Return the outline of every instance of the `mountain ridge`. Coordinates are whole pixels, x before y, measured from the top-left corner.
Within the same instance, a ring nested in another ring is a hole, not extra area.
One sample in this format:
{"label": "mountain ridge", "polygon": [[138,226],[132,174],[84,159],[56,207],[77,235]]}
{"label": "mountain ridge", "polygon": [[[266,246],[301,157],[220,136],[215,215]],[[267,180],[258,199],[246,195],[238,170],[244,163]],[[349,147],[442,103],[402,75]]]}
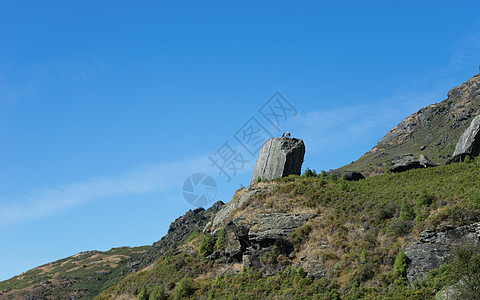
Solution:
{"label": "mountain ridge", "polygon": [[361,172],[368,176],[383,174],[385,166],[393,159],[404,154],[411,153],[417,157],[421,154],[427,155],[434,163],[443,164],[453,154],[456,144],[460,136],[470,124],[474,117],[480,114],[480,74],[477,74],[462,84],[451,89],[447,94],[447,98],[441,102],[429,105],[410,115],[393,128],[370,150],[361,156],[358,160],[339,169]]}

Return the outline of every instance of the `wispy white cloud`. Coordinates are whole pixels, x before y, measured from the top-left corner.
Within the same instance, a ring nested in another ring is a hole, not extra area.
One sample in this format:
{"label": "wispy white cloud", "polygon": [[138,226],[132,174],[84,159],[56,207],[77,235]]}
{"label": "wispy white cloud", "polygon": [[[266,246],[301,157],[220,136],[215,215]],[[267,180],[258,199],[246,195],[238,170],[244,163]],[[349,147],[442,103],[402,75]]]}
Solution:
{"label": "wispy white cloud", "polygon": [[478,67],[480,64],[480,33],[474,33],[461,38],[454,46],[451,55],[451,59],[449,69],[458,69],[466,67],[464,66],[471,67],[471,66]]}
{"label": "wispy white cloud", "polygon": [[309,141],[309,150],[314,151],[319,151],[326,148],[343,146],[348,145],[353,146],[361,139],[377,139],[382,137],[392,128],[409,115],[417,111],[424,106],[435,103],[438,99],[438,92],[432,92],[419,95],[397,96],[375,102],[353,106],[346,106],[324,111],[313,111],[305,113],[301,113],[286,125],[296,132],[302,134],[302,138]]}
{"label": "wispy white cloud", "polygon": [[201,170],[205,170],[209,167],[207,157],[199,157],[189,160],[144,166],[135,170],[116,176],[90,179],[84,182],[73,183],[54,188],[46,188],[28,193],[11,199],[0,207],[0,227],[13,223],[45,217],[57,214],[94,200],[115,196],[153,192],[162,192],[166,193],[170,191],[180,194],[182,184],[188,174]]}
{"label": "wispy white cloud", "polygon": [[[38,219],[60,214],[79,206],[111,197],[157,192],[162,194],[162,199],[167,202],[176,202],[182,198],[182,187],[187,177],[196,172],[203,172],[212,176],[216,181],[219,188],[225,188],[234,189],[238,187],[234,177],[229,184],[224,176],[218,174],[218,169],[213,168],[208,157],[213,154],[198,156],[191,159],[185,159],[180,161],[157,164],[150,164],[114,176],[94,178],[81,182],[67,184],[57,187],[40,189],[9,199],[1,199],[0,203],[0,227],[16,223]],[[253,164],[251,161],[238,171],[237,176],[252,172]]]}

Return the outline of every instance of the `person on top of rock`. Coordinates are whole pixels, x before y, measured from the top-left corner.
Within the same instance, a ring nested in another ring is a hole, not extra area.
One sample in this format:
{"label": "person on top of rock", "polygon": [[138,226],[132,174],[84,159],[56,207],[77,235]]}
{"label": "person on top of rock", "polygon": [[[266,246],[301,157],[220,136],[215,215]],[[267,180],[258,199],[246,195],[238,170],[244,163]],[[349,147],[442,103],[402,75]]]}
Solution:
{"label": "person on top of rock", "polygon": [[291,137],[291,133],[288,131],[287,130],[286,137]]}
{"label": "person on top of rock", "polygon": [[284,134],[283,132],[282,137],[285,137],[285,133]]}

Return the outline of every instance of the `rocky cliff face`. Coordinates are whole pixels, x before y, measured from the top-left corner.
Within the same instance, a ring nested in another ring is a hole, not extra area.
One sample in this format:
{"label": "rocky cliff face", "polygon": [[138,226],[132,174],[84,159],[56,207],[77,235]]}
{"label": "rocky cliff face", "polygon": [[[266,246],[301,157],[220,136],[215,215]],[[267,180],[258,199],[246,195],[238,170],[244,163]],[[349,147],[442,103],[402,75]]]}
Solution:
{"label": "rocky cliff face", "polygon": [[474,157],[479,155],[480,151],[480,116],[476,116],[472,121],[470,125],[467,129],[461,136],[456,146],[455,151],[451,159],[446,163],[457,162],[463,162],[466,156]]}
{"label": "rocky cliff face", "polygon": [[279,138],[274,138],[266,141],[260,151],[259,156],[255,165],[254,171],[251,182],[251,185],[257,182],[258,178],[262,180],[269,180],[287,176],[292,174],[296,175],[300,175],[301,169],[303,162],[305,151],[305,145],[301,139],[283,137]]}
{"label": "rocky cliff face", "polygon": [[418,241],[413,242],[405,249],[405,253],[408,259],[407,278],[411,282],[424,278],[429,271],[436,269],[447,262],[453,251],[456,247],[467,245],[472,245],[480,248],[480,223],[475,223],[470,225],[457,227],[449,226],[443,226],[435,230],[428,230],[420,233]]}
{"label": "rocky cliff face", "polygon": [[169,225],[168,233],[157,242],[152,245],[142,256],[135,261],[132,261],[130,265],[130,272],[134,272],[148,266],[165,253],[167,250],[176,248],[174,247],[183,242],[194,232],[202,232],[207,223],[211,221],[216,213],[223,207],[224,203],[222,201],[218,201],[206,210],[203,208],[197,208],[193,210],[189,210],[186,214],[178,218]]}
{"label": "rocky cliff face", "polygon": [[405,154],[410,153],[417,157],[421,154],[428,155],[432,161],[438,164],[444,164],[450,158],[461,135],[467,129],[474,117],[480,114],[480,74],[449,91],[446,99],[441,102],[423,108],[409,116],[394,128],[389,131],[374,147],[355,162],[342,168],[361,172],[365,175],[377,175],[383,173],[384,166],[392,160],[397,159]]}

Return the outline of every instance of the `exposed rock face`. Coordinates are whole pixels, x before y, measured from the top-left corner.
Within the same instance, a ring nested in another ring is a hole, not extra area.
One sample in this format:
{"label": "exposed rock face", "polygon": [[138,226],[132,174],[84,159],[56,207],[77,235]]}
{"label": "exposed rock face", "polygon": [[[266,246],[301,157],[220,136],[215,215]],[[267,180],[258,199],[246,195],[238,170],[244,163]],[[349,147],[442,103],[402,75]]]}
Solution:
{"label": "exposed rock face", "polygon": [[297,214],[275,213],[271,213],[269,214],[259,214],[255,217],[254,226],[258,228],[255,232],[251,231],[249,234],[249,239],[254,243],[262,247],[273,245],[275,241],[281,238],[285,238],[306,222],[310,218],[314,217],[314,214]]}
{"label": "exposed rock face", "polygon": [[249,231],[249,227],[243,224],[237,225],[230,221],[225,227],[226,238],[227,242],[226,244],[225,254],[227,261],[242,262],[243,254],[246,250],[249,245],[250,245],[248,235]]}
{"label": "exposed rock face", "polygon": [[447,163],[458,162],[462,162],[467,155],[473,157],[479,155],[480,151],[480,115],[473,119],[470,125],[461,136],[457,144],[453,155],[451,159],[449,159]]}
{"label": "exposed rock face", "polygon": [[411,169],[431,167],[438,166],[437,164],[430,161],[428,157],[424,155],[420,155],[420,158],[418,159],[413,156],[413,154],[406,154],[400,158],[392,161],[392,165],[389,168],[390,171],[395,172],[403,172]]}
{"label": "exposed rock face", "polygon": [[470,225],[458,227],[448,226],[444,226],[435,231],[430,229],[419,234],[419,242],[414,242],[405,249],[405,253],[408,259],[407,276],[410,283],[424,278],[429,271],[436,269],[446,262],[450,256],[452,250],[459,246],[470,244],[480,247],[480,223],[476,223]]}
{"label": "exposed rock face", "polygon": [[[357,181],[365,178],[361,173],[352,171],[336,170],[332,170],[332,171],[326,172],[327,178],[333,172],[333,173],[338,179],[343,178],[348,181]],[[317,177],[320,177],[320,175],[317,175]]]}
{"label": "exposed rock face", "polygon": [[245,201],[249,198],[253,196],[262,190],[262,188],[251,188],[250,190],[246,191],[246,193],[237,201],[232,200],[222,207],[222,209],[217,212],[212,222],[205,227],[204,232],[208,232],[210,225],[215,228],[216,227],[217,227],[224,222],[227,217],[237,208],[241,207]]}
{"label": "exposed rock face", "polygon": [[[294,251],[293,245],[285,239],[298,228],[304,225],[306,221],[316,216],[310,213],[302,214],[274,213],[270,214],[259,214],[254,217],[253,224],[248,225],[240,223],[235,220],[231,221],[224,225],[226,240],[226,246],[224,250],[224,254],[227,262],[243,262],[244,266],[259,269],[263,267],[260,261],[264,254],[270,251],[274,245],[277,245],[277,250],[286,256],[292,255]],[[267,267],[266,273],[274,273],[277,269],[268,270]],[[221,257],[217,255],[212,255],[211,259],[217,259]],[[282,268],[282,266],[277,267]]]}
{"label": "exposed rock face", "polygon": [[257,182],[258,178],[265,180],[271,180],[277,178],[284,177],[293,174],[300,175],[305,153],[305,145],[301,139],[282,137],[280,138],[274,138],[266,141],[261,149],[255,166],[254,171],[250,185],[252,185]]}

